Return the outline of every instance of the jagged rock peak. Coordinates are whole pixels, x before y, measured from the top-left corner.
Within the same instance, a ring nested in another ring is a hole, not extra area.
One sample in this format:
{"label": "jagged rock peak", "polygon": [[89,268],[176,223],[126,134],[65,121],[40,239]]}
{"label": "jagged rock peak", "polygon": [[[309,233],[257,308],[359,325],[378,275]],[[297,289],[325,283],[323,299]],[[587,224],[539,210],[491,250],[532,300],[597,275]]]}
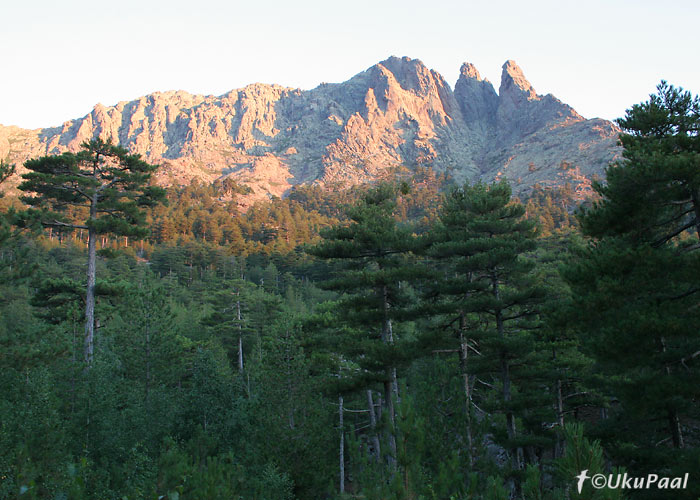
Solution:
{"label": "jagged rock peak", "polygon": [[421,60],[407,57],[400,57],[392,56],[378,64],[374,67],[382,67],[392,73],[394,77],[401,87],[407,90],[412,90],[421,95],[425,95],[430,92],[434,85],[441,87],[447,86],[443,77],[438,73],[427,68]]}
{"label": "jagged rock peak", "polygon": [[489,81],[482,78],[477,69],[473,64],[468,62],[464,62],[460,69],[460,78],[462,77],[472,79],[479,81]]}
{"label": "jagged rock peak", "polygon": [[410,74],[421,73],[429,73],[430,70],[426,67],[422,61],[418,59],[412,59],[406,56],[402,57],[391,56],[378,64],[388,69],[399,79],[403,76],[406,76]]}
{"label": "jagged rock peak", "polygon": [[534,88],[527,79],[526,79],[522,70],[513,60],[508,60],[503,64],[502,71],[501,84],[499,90],[499,95],[501,95],[515,91],[526,93],[529,99],[536,99],[537,95]]}
{"label": "jagged rock peak", "polygon": [[0,126],[0,157],[20,166],[28,158],[79,150],[81,143],[94,137],[109,138],[160,167],[156,180],[163,185],[187,185],[194,178],[208,183],[226,176],[253,189],[241,204],[242,208],[270,196],[283,196],[293,185],[314,183],[335,188],[383,179],[395,166],[427,166],[452,175],[457,182],[507,178],[519,193],[535,184],[551,186],[572,183],[577,190],[588,189],[592,175],[600,175],[620,151],[615,146],[619,130],[604,120],[584,120],[574,110],[551,95],[538,96],[513,60],[504,65],[500,93],[468,62],[463,64],[453,92],[440,74],[427,68],[419,59],[391,57],[340,83],[326,84],[310,90],[293,89],[274,84],[251,84],[219,96],[190,94],[183,91],[157,92],[111,106],[97,105],[85,117],[65,122],[62,126],[32,131]]}
{"label": "jagged rock peak", "polygon": [[487,133],[487,129],[493,126],[498,105],[498,96],[492,85],[487,79],[483,79],[474,65],[468,62],[464,62],[461,67],[459,79],[456,84],[454,93],[463,115],[464,119],[470,124],[479,128],[483,128],[482,133]]}

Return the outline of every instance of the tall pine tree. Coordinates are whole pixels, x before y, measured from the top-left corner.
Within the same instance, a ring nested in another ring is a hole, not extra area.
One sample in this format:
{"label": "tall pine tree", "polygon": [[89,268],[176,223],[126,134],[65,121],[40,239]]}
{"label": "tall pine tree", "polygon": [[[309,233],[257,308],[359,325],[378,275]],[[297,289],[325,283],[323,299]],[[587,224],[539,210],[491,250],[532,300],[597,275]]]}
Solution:
{"label": "tall pine tree", "polygon": [[[535,284],[531,272],[534,263],[523,258],[523,254],[534,250],[536,232],[533,223],[524,218],[524,206],[511,201],[511,190],[505,181],[491,185],[477,184],[452,191],[446,199],[440,215],[440,223],[429,253],[438,258],[453,260],[448,274],[438,285],[444,299],[442,304],[443,312],[452,316],[458,325],[459,348],[464,370],[464,389],[468,399],[472,398],[469,377],[470,372],[487,384],[500,389],[499,401],[492,403],[493,408],[505,416],[505,438],[502,443],[511,453],[513,467],[520,470],[523,465],[523,446],[528,443],[517,430],[516,418],[523,416],[525,408],[532,407],[533,391],[527,392],[525,383],[519,384],[521,380],[534,377],[528,368],[535,355],[535,339],[532,332],[538,321],[538,307],[544,296],[542,289]],[[480,354],[467,364],[469,348]]]}
{"label": "tall pine tree", "polygon": [[647,102],[632,107],[618,123],[622,129],[623,160],[607,168],[607,182],[594,185],[602,200],[580,215],[583,232],[596,239],[565,272],[576,297],[572,318],[603,373],[608,390],[621,402],[606,422],[612,449],[620,461],[633,464],[636,472],[677,473],[697,462],[697,451],[690,448],[687,437],[696,434],[699,365],[700,339],[697,334],[700,260],[700,203],[700,98],[662,82]]}
{"label": "tall pine tree", "polygon": [[[165,192],[160,188],[149,185],[151,175],[157,167],[141,160],[139,155],[130,155],[127,150],[100,139],[94,139],[81,145],[83,151],[29,160],[23,165],[29,172],[22,176],[24,180],[18,188],[28,194],[21,200],[32,207],[26,214],[45,227],[71,230],[76,229],[86,230],[88,235],[88,256],[85,312],[84,361],[90,367],[94,350],[96,262],[97,239],[102,235],[109,234],[121,236],[144,237],[148,232],[142,207],[151,206],[164,198]],[[72,211],[79,214],[79,220],[67,216]]]}
{"label": "tall pine tree", "polygon": [[397,368],[403,357],[395,331],[395,323],[401,316],[406,303],[406,295],[401,286],[402,281],[411,279],[414,273],[406,260],[406,255],[413,247],[413,238],[410,230],[399,225],[394,215],[396,207],[397,187],[387,184],[382,184],[366,193],[359,203],[348,210],[349,224],[334,227],[322,232],[323,241],[308,251],[319,258],[337,260],[343,268],[334,277],[323,284],[324,288],[344,293],[338,304],[339,321],[355,328],[359,336],[352,344],[345,343],[349,348],[344,357],[355,362],[361,369],[359,376],[367,382],[376,381],[382,383],[384,411],[388,420],[388,462],[392,468],[396,466],[396,418],[395,403],[398,397]]}

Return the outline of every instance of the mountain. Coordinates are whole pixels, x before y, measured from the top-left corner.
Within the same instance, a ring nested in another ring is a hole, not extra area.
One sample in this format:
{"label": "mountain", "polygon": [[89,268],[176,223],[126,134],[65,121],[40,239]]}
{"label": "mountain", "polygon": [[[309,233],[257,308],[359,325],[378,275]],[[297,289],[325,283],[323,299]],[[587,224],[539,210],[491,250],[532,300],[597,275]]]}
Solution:
{"label": "mountain", "polygon": [[421,165],[450,173],[457,181],[508,179],[519,194],[536,184],[554,186],[569,183],[582,196],[589,191],[591,178],[602,173],[606,165],[618,157],[617,128],[611,122],[600,119],[588,120],[551,95],[538,95],[514,61],[505,62],[498,93],[470,62],[463,64],[454,92],[442,76],[415,59],[391,57],[342,83],[321,85],[311,91],[257,83],[217,96],[194,95],[181,91],[158,92],[109,107],[98,103],[88,115],[57,127],[34,130],[0,126],[0,157],[19,165],[30,157],[78,150],[82,142],[94,137],[109,138],[152,162],[162,164],[158,179],[161,184],[184,184],[195,178],[208,182],[228,176],[253,188],[246,203],[273,195],[282,197],[294,184],[317,183],[334,189],[374,180],[403,165],[410,168]]}

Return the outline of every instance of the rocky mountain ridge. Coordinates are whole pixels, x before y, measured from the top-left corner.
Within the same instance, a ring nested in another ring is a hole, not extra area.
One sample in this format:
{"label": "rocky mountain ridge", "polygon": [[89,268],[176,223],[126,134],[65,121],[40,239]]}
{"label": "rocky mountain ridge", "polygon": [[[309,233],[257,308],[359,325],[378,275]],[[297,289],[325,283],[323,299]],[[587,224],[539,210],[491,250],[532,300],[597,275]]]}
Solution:
{"label": "rocky mountain ridge", "polygon": [[574,109],[550,95],[538,95],[514,61],[504,63],[499,92],[469,63],[463,63],[454,92],[442,76],[415,59],[391,57],[342,83],[322,84],[311,91],[257,83],[217,96],[193,95],[183,91],[158,92],[112,106],[96,105],[87,116],[66,122],[60,127],[31,130],[0,126],[0,157],[19,165],[30,157],[78,150],[81,143],[94,137],[111,139],[153,163],[162,164],[157,178],[161,184],[185,184],[195,177],[209,183],[220,177],[230,177],[253,188],[245,204],[271,196],[283,196],[294,184],[317,183],[333,189],[376,180],[401,167],[428,166],[451,174],[457,181],[492,180],[506,177],[520,193],[537,184],[554,186],[569,183],[583,197],[590,188],[590,179],[599,174],[619,153],[616,125],[601,119],[585,120]]}

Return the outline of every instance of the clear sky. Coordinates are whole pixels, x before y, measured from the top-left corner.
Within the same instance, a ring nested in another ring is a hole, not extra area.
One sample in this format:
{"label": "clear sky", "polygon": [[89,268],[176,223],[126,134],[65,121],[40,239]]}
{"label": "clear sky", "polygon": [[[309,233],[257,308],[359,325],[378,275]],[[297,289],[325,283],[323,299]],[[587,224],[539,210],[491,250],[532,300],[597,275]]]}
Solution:
{"label": "clear sky", "polygon": [[156,91],[183,90],[193,93],[218,95],[256,81],[310,89],[322,82],[341,82],[391,55],[419,58],[454,86],[462,62],[470,61],[498,88],[502,63],[514,58],[539,94],[552,93],[587,117],[617,118],[632,104],[645,100],[661,79],[700,94],[700,3],[696,0],[630,0],[528,1],[356,0],[348,3],[329,0],[244,1],[183,0],[22,0],[0,4],[0,45],[2,49],[0,85],[0,124],[35,128],[53,126],[88,113],[97,102],[111,105]]}

